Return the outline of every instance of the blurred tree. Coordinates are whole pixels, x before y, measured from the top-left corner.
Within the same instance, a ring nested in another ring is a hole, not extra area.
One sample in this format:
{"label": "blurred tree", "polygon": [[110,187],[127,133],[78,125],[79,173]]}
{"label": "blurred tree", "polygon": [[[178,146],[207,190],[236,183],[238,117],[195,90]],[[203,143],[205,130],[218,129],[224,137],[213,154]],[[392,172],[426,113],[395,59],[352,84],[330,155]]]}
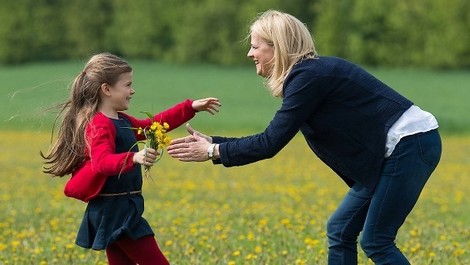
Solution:
{"label": "blurred tree", "polygon": [[20,1],[6,1],[2,3],[2,8],[0,12],[0,40],[0,60],[7,63],[19,63],[29,61],[45,60],[63,58],[65,54],[63,49],[59,48],[64,46],[64,28],[62,24],[61,14],[61,7],[65,0],[22,0]]}
{"label": "blurred tree", "polygon": [[175,18],[174,10],[179,8],[175,1],[170,1],[166,2],[162,1],[143,0],[137,1],[117,0],[113,1],[114,11],[114,16],[113,23],[108,32],[109,39],[119,51],[131,57],[144,58],[150,59],[151,58],[163,59],[167,57],[166,53],[174,44],[174,37],[170,27],[171,20]]}
{"label": "blurred tree", "polygon": [[106,50],[112,52],[116,51],[115,45],[107,40],[107,30],[113,22],[114,12],[112,0],[95,0],[91,1],[69,0],[62,10],[64,19],[62,21],[66,28],[64,33],[67,45],[66,51],[69,58],[82,58],[90,56],[90,54],[100,52]]}
{"label": "blurred tree", "polygon": [[181,0],[163,1],[141,0],[96,0],[92,1],[72,0],[4,0],[0,9],[0,63],[18,63],[30,61],[88,57],[92,53],[108,51],[130,58],[141,58],[177,62],[206,62],[225,65],[249,63],[245,57],[248,47],[248,27],[257,14],[272,8],[290,13],[297,17],[311,29],[318,50],[321,55],[333,55],[343,57],[365,65],[403,66],[443,68],[455,68],[470,67],[470,1],[466,0],[344,0],[340,1],[320,0],[250,0],[233,1],[229,0]]}
{"label": "blurred tree", "polygon": [[314,5],[314,11],[318,16],[313,27],[314,38],[318,52],[322,55],[327,55],[346,56],[348,47],[348,33],[351,29],[350,21],[351,11],[355,0],[332,1],[324,0],[319,0],[319,2]]}

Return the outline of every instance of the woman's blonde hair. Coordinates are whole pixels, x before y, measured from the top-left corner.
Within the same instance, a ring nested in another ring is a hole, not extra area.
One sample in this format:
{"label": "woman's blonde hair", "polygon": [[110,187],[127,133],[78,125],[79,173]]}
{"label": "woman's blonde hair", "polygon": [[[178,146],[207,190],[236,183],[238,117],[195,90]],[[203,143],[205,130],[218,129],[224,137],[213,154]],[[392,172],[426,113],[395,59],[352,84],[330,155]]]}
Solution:
{"label": "woman's blonde hair", "polygon": [[283,97],[283,84],[285,79],[295,64],[303,59],[314,58],[317,54],[312,37],[305,24],[293,16],[289,14],[274,10],[268,10],[257,17],[250,27],[250,34],[255,33],[263,39],[266,43],[274,48],[273,67],[267,77],[266,84],[274,97]]}
{"label": "woman's blonde hair", "polygon": [[87,125],[93,116],[97,113],[100,102],[99,90],[102,84],[106,83],[110,85],[115,85],[122,73],[131,72],[132,68],[126,61],[115,55],[108,53],[101,53],[93,56],[89,59],[81,73],[78,74],[71,85],[70,98],[65,102],[58,106],[60,110],[55,120],[52,132],[52,136],[54,133],[54,127],[60,119],[61,123],[56,140],[46,155],[41,152],[41,156],[46,160],[43,172],[55,176],[62,176],[70,174],[86,159],[86,149],[88,146],[85,135],[85,130]]}

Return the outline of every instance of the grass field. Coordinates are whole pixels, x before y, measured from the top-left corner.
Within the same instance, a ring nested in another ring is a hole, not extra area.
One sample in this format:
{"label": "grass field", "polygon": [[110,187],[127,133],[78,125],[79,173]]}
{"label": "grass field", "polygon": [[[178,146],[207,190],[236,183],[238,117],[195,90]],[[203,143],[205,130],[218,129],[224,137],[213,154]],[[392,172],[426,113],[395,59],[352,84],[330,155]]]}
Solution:
{"label": "grass field", "polygon": [[[146,209],[144,215],[154,229],[161,248],[173,264],[280,264],[326,264],[326,247],[325,223],[347,190],[346,186],[308,150],[302,139],[298,136],[275,158],[244,167],[226,168],[205,163],[184,164],[165,156],[152,170],[154,181],[146,180],[144,186]],[[68,93],[66,87],[75,74],[81,70],[83,62],[28,65],[19,67],[0,68],[0,123],[0,213],[0,264],[106,264],[105,253],[85,250],[74,245],[74,239],[85,207],[84,203],[65,197],[62,191],[67,178],[53,179],[41,173],[39,150],[47,151],[53,114],[42,110],[64,99]],[[469,72],[438,72],[419,70],[393,70],[371,69],[377,76],[410,98],[424,109],[429,110],[437,116],[443,133],[444,154],[441,163],[424,191],[420,200],[399,234],[397,244],[414,264],[470,264],[470,197],[470,123],[469,114],[470,78]],[[190,123],[210,134],[228,134],[236,136],[258,132],[266,126],[280,102],[270,97],[252,68],[220,68],[213,66],[179,66],[140,61],[133,63],[136,93],[132,102],[130,113],[138,115],[140,110],[159,111],[185,98],[219,97],[224,105],[221,112],[215,116],[200,114]],[[182,127],[169,135],[175,137],[185,133]],[[360,250],[360,264],[370,264]]]}
{"label": "grass field", "polygon": [[[326,264],[326,247],[325,223],[347,190],[344,184],[309,151],[301,138],[297,136],[279,155],[272,159],[244,167],[226,168],[205,163],[185,164],[166,156],[151,170],[154,181],[146,180],[144,184],[144,196],[146,200],[146,210],[144,215],[154,229],[161,248],[173,264],[280,264]],[[38,150],[45,150],[48,145],[49,134],[14,131],[10,132],[2,131],[0,135],[0,149],[10,151],[1,153],[0,210],[0,264],[106,264],[105,253],[85,250],[74,245],[74,239],[85,207],[84,203],[65,197],[62,192],[66,178],[51,178],[42,174]],[[470,264],[470,214],[468,210],[470,189],[470,136],[446,136],[444,140],[444,153],[441,164],[431,178],[416,207],[401,230],[397,241],[398,245],[414,264]],[[371,264],[360,251],[360,264]]]}

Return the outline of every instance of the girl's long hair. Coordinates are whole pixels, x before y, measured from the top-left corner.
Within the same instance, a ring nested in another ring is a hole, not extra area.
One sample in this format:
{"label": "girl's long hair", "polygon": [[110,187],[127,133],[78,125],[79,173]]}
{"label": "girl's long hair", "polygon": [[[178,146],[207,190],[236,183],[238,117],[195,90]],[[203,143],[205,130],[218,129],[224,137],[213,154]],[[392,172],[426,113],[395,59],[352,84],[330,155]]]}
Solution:
{"label": "girl's long hair", "polygon": [[82,72],[78,74],[71,85],[70,98],[63,103],[58,105],[59,112],[55,120],[52,130],[52,136],[54,136],[54,129],[57,123],[61,121],[56,140],[51,146],[47,154],[40,153],[45,160],[44,164],[43,172],[55,176],[62,176],[70,174],[83,162],[86,161],[88,145],[85,134],[85,130],[88,123],[97,112],[100,101],[100,88],[102,84],[106,83],[110,85],[115,85],[119,77],[122,73],[131,72],[132,68],[126,61],[119,57],[109,53],[102,53],[92,56],[85,66]]}
{"label": "girl's long hair", "polygon": [[311,34],[305,25],[300,20],[289,14],[273,10],[269,10],[260,14],[252,24],[250,28],[250,35],[254,32],[260,36],[266,43],[274,48],[273,66],[266,80],[266,84],[274,97],[284,97],[282,92],[284,81],[294,65],[301,60],[305,59],[314,58],[317,54]]}

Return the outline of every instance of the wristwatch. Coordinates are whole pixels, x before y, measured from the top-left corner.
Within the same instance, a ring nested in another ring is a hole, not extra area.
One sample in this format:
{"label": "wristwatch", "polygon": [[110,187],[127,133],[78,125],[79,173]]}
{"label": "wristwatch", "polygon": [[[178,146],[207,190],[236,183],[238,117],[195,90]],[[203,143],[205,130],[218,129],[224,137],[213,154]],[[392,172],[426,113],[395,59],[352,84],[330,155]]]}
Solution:
{"label": "wristwatch", "polygon": [[207,153],[209,159],[213,159],[214,155],[214,151],[215,147],[216,144],[210,144],[208,148]]}

